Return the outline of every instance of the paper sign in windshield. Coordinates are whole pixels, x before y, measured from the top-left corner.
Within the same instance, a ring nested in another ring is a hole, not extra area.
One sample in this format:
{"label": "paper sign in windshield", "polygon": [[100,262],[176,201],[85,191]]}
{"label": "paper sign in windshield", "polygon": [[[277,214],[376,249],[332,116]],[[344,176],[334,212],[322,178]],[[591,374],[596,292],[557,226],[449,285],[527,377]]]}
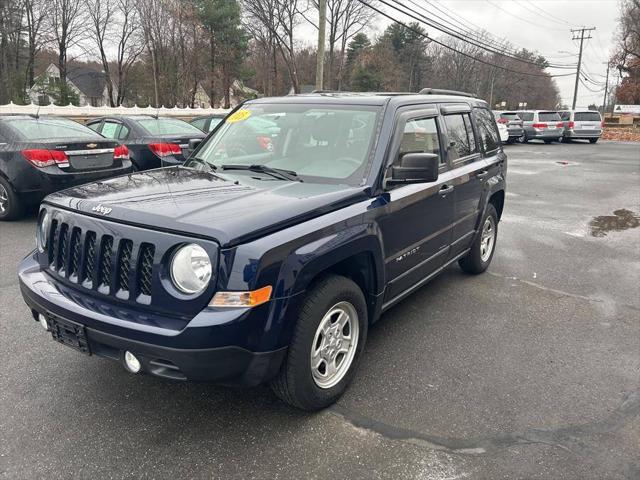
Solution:
{"label": "paper sign in windshield", "polygon": [[244,110],[242,109],[237,111],[227,118],[226,123],[232,123],[244,121],[251,116],[251,112],[248,110]]}

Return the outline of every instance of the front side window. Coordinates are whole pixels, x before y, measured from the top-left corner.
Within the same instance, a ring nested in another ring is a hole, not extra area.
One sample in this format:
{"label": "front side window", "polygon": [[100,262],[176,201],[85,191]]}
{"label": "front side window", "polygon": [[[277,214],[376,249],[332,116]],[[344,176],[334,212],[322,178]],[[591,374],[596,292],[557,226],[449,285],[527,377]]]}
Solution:
{"label": "front side window", "polygon": [[407,121],[403,130],[399,153],[398,160],[405,154],[410,153],[425,153],[436,154],[440,159],[440,164],[444,163],[440,150],[440,146],[438,132],[437,123],[435,118],[427,118],[423,119],[414,119]]}
{"label": "front side window", "polygon": [[500,136],[495,123],[488,110],[481,108],[476,108],[474,111],[475,118],[478,129],[480,141],[485,152],[491,152],[500,147]]}
{"label": "front side window", "polygon": [[454,161],[467,156],[476,151],[475,139],[468,114],[452,114],[444,116],[449,144],[448,149],[449,158]]}
{"label": "front side window", "polygon": [[[370,162],[370,154],[374,145],[381,107],[375,106],[363,106],[291,104],[249,104],[230,115],[214,134],[198,152],[198,160],[206,162],[220,170],[233,165],[253,166],[257,165],[296,172],[303,181],[308,182],[360,185],[367,173]],[[242,175],[241,170],[229,168],[223,173],[231,175]]]}
{"label": "front side window", "polygon": [[139,125],[152,135],[163,135],[167,134],[171,135],[184,134],[203,134],[199,129],[188,123],[178,119],[164,118],[146,118],[137,120]]}
{"label": "front side window", "polygon": [[90,138],[94,139],[99,136],[91,129],[74,121],[61,118],[32,118],[28,119],[17,119],[8,121],[7,124],[22,137],[26,140],[67,139],[76,138]]}

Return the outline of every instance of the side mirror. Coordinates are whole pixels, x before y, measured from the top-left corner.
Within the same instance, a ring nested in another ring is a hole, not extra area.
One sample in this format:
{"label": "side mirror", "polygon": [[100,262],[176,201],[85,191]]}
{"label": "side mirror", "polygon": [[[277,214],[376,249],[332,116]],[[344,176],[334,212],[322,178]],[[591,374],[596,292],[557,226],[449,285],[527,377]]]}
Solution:
{"label": "side mirror", "polygon": [[202,143],[202,139],[192,139],[189,141],[188,148],[190,154]]}
{"label": "side mirror", "polygon": [[440,162],[439,156],[431,153],[408,153],[401,158],[400,165],[392,167],[392,174],[391,183],[420,183],[433,182],[438,179]]}

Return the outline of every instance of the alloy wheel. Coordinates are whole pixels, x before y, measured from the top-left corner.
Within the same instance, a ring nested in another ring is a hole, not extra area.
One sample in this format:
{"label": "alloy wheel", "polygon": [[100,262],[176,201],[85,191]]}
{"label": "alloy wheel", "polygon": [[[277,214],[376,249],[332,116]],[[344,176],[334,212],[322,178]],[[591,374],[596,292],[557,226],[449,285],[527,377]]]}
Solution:
{"label": "alloy wheel", "polygon": [[480,255],[482,262],[487,262],[491,256],[494,247],[495,241],[495,227],[493,217],[489,216],[486,219],[482,229],[480,244]]}

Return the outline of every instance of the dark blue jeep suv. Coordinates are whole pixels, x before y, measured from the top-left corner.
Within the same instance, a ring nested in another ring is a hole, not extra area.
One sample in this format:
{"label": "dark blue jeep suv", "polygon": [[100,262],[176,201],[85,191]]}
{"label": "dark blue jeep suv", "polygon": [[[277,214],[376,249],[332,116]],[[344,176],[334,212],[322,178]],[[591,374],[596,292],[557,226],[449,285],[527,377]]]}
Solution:
{"label": "dark blue jeep suv", "polygon": [[348,94],[320,93],[249,101],[226,118],[199,146],[184,165],[133,174],[65,190],[48,196],[40,207],[37,230],[37,248],[18,266],[22,293],[35,318],[60,342],[87,354],[108,357],[122,362],[127,370],[180,380],[212,380],[220,383],[250,386],[269,381],[278,397],[307,411],[322,408],[337,400],[351,381],[365,345],[368,327],[386,310],[456,261],[468,273],[482,273],[492,261],[505,195],[506,162],[494,118],[485,102],[461,93],[426,89],[418,94]]}

